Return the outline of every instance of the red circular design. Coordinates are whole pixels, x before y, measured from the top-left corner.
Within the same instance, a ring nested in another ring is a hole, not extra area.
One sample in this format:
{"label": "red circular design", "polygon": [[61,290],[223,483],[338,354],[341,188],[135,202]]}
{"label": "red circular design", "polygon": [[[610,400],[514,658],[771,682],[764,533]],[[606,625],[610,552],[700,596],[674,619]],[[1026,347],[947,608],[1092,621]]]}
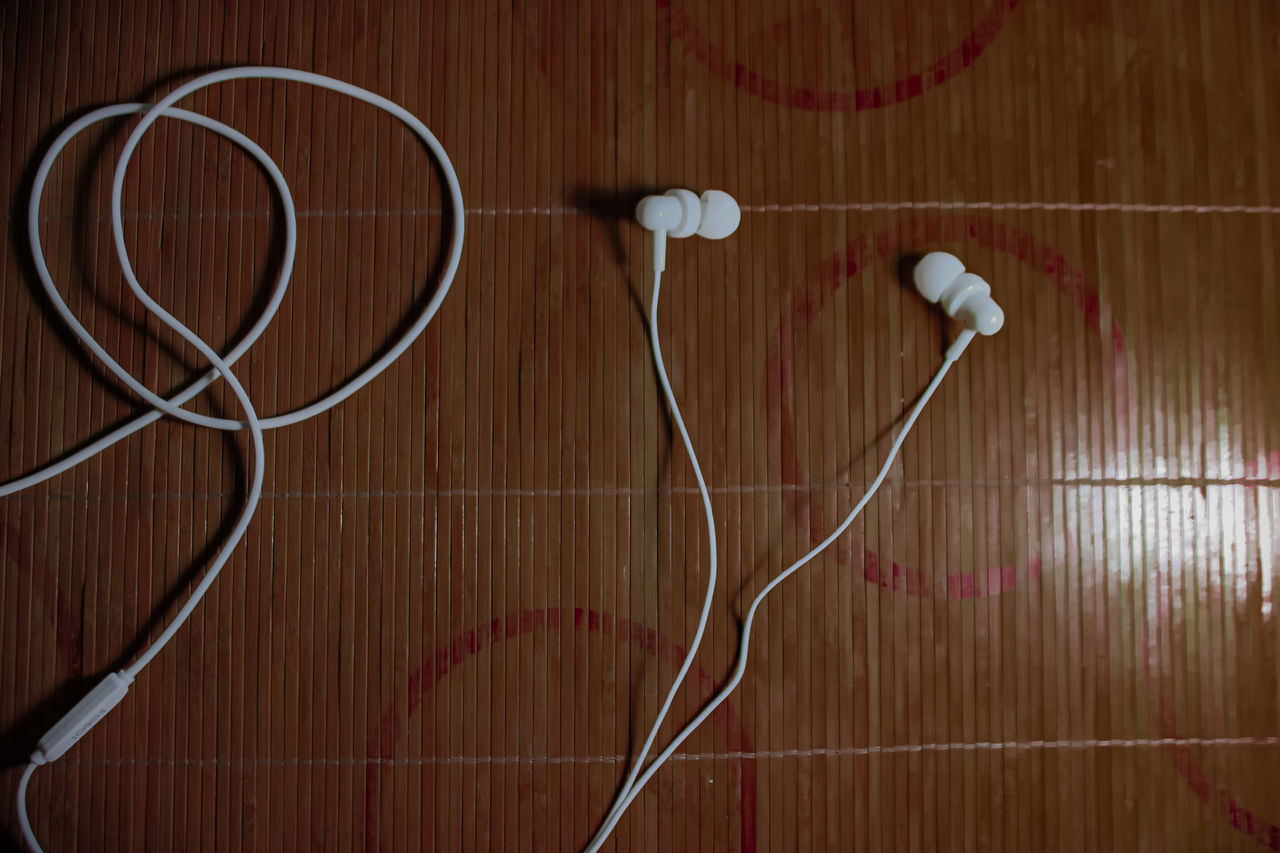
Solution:
{"label": "red circular design", "polygon": [[894,81],[849,91],[834,91],[788,85],[728,57],[683,9],[668,0],[658,0],[658,9],[668,17],[672,36],[681,41],[697,60],[715,74],[740,89],[767,101],[802,110],[838,112],[861,111],[884,108],[905,102],[945,83],[973,65],[1001,30],[1010,12],[1017,7],[1019,0],[997,0],[987,9],[971,32],[952,50],[933,62]]}
{"label": "red circular design", "polygon": [[[643,624],[596,610],[548,608],[515,612],[457,636],[446,646],[442,647],[410,676],[407,717],[400,719],[395,702],[384,713],[379,731],[369,744],[370,757],[391,759],[406,722],[416,713],[427,693],[454,668],[484,649],[523,635],[554,629],[562,631],[567,628],[597,634],[639,647],[650,655],[677,664],[684,658],[685,650],[671,643]],[[721,730],[730,752],[740,754],[735,760],[740,768],[739,802],[741,843],[744,853],[756,851],[756,781],[754,760],[740,755],[751,751],[750,742],[731,703],[726,701],[711,716],[710,721]],[[366,850],[378,849],[377,814],[386,764],[371,760],[366,769]],[[699,665],[694,676],[705,700],[719,687]]]}
{"label": "red circular design", "polygon": [[[1040,269],[1084,315],[1088,326],[1109,348],[1115,376],[1117,433],[1122,442],[1128,437],[1127,421],[1130,403],[1122,333],[1114,319],[1106,335],[1101,326],[1101,302],[1096,288],[1062,254],[1022,230],[978,216],[957,214],[911,217],[902,225],[877,234],[873,241],[863,238],[850,244],[845,254],[823,263],[815,286],[807,285],[796,293],[791,312],[780,323],[777,351],[770,357],[768,400],[782,417],[783,479],[789,485],[806,486],[795,451],[793,418],[787,403],[792,370],[786,357],[796,328],[804,329],[847,280],[901,246],[967,241],[1011,255]],[[1157,696],[1158,707],[1153,710],[1161,737],[1173,741],[1165,748],[1173,756],[1175,769],[1195,795],[1235,829],[1272,850],[1280,850],[1280,828],[1244,807],[1192,757],[1190,747],[1179,737],[1171,687],[1165,683],[1150,691]],[[928,581],[917,580],[912,588],[913,571],[893,565],[893,588],[925,596]],[[795,512],[804,518],[808,513],[809,494],[802,488],[788,491]],[[1154,643],[1149,641],[1144,623],[1144,677],[1150,687]],[[1169,598],[1159,597],[1160,626],[1169,624]],[[981,573],[989,577],[1004,573],[1007,567],[996,567]],[[885,587],[883,570],[867,580]],[[987,590],[1003,591],[1008,585],[987,583]],[[982,581],[975,576],[966,586],[976,591]],[[814,543],[825,537],[822,531],[810,530]],[[837,550],[838,559],[846,564],[851,554]],[[956,582],[949,579],[940,589],[950,589]],[[875,563],[876,554],[866,551]]]}

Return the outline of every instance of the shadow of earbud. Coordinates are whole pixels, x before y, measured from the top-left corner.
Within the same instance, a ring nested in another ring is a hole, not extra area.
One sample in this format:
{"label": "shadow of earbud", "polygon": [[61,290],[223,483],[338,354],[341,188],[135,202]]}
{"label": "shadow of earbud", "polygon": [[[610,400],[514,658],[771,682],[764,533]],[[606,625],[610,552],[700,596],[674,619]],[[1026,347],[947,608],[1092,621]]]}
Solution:
{"label": "shadow of earbud", "polygon": [[914,281],[914,270],[924,256],[921,252],[911,250],[903,250],[896,253],[894,266],[901,284],[914,292],[915,288]]}
{"label": "shadow of earbud", "polygon": [[[623,235],[623,228],[631,227],[640,228],[635,219],[636,206],[647,195],[660,194],[666,190],[662,187],[638,185],[624,188],[608,190],[590,187],[575,188],[570,194],[569,201],[573,207],[598,220],[605,225],[610,247],[615,261],[624,272],[629,270],[630,261]],[[647,307],[644,301],[643,280],[637,281],[627,272],[626,279],[631,301],[642,322],[647,323]]]}

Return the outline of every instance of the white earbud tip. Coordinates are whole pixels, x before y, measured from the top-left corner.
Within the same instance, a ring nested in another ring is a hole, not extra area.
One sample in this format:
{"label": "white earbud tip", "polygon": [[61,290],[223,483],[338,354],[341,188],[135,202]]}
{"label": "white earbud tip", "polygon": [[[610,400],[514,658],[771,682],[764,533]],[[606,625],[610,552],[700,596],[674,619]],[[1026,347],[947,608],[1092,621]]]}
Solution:
{"label": "white earbud tip", "polygon": [[914,284],[923,297],[930,302],[936,303],[948,289],[965,270],[963,263],[954,255],[944,252],[931,252],[920,259],[913,272]]}
{"label": "white earbud tip", "polygon": [[701,236],[711,239],[723,239],[734,233],[740,224],[741,210],[735,199],[726,192],[716,190],[707,190],[701,195],[702,218],[697,233]]}

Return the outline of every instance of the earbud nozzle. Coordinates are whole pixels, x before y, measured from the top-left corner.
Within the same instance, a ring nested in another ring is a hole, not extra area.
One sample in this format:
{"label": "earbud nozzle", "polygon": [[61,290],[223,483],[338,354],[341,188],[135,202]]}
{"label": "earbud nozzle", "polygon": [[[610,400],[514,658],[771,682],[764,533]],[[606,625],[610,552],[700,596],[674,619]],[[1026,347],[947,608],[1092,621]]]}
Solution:
{"label": "earbud nozzle", "polygon": [[959,312],[968,327],[983,335],[993,335],[1003,327],[1005,320],[1004,312],[996,302],[988,296],[982,295],[974,295],[962,307]]}

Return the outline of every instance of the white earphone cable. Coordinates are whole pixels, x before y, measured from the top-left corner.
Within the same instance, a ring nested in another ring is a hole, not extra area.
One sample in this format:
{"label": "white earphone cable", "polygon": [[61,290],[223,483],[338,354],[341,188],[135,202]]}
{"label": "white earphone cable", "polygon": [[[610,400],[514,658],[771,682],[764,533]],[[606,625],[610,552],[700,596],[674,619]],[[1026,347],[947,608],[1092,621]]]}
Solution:
{"label": "white earphone cable", "polygon": [[648,329],[652,354],[661,389],[692,466],[705,515],[709,544],[709,566],[707,588],[694,636],[680,668],[637,757],[633,762],[629,775],[615,797],[614,809],[625,808],[623,802],[640,772],[674,700],[690,669],[708,624],[714,594],[718,565],[718,548],[714,516],[709,491],[671,385],[662,354],[658,325],[658,314],[662,269],[655,269]]}
{"label": "white earphone cable", "polygon": [[[464,207],[456,173],[442,146],[421,121],[400,106],[374,93],[313,73],[280,68],[246,67],[205,73],[174,90],[156,104],[120,104],[97,109],[71,123],[53,142],[36,172],[28,212],[28,233],[37,275],[56,312],[82,343],[117,379],[149,405],[149,410],[83,447],[35,471],[0,486],[0,498],[57,476],[166,415],[210,429],[249,431],[252,445],[252,473],[244,506],[199,582],[160,634],[126,669],[108,676],[46,734],[22,774],[17,790],[18,819],[23,839],[32,851],[41,851],[26,812],[26,795],[35,767],[57,759],[123,699],[131,683],[186,623],[244,536],[260,502],[265,472],[264,430],[299,423],[336,405],[371,381],[410,347],[439,309],[452,284],[460,262],[464,228]],[[173,105],[206,85],[241,79],[272,79],[305,83],[347,95],[393,114],[412,130],[438,162],[454,213],[446,263],[437,288],[410,325],[382,355],[323,397],[295,410],[261,419],[231,366],[254,344],[278,311],[292,276],[297,242],[297,213],[284,174],[261,147],[233,128]],[[222,356],[146,293],[136,277],[125,245],[122,209],[123,184],[133,152],[151,125],[164,116],[190,122],[224,136],[255,158],[279,193],[285,220],[285,246],[280,271],[268,302],[247,332]],[[127,285],[144,308],[195,348],[211,367],[170,399],[159,396],[121,366],[77,319],[52,282],[38,230],[44,187],[52,167],[70,140],[95,122],[136,113],[143,115],[126,140],[113,174],[111,217],[114,243]],[[679,747],[741,683],[747,666],[751,629],[764,598],[844,534],[884,482],[911,428],[975,332],[968,328],[948,350],[945,359],[905,421],[877,475],[853,509],[830,535],[772,580],[753,599],[744,620],[736,663],[726,683],[658,756],[648,758],[676,696],[688,675],[709,622],[718,569],[718,542],[710,494],[666,370],[658,332],[658,315],[666,231],[655,230],[655,267],[649,321],[650,346],[662,393],[692,465],[706,520],[710,559],[706,590],[692,642],[638,754],[587,851],[598,851],[646,784]],[[214,417],[182,408],[220,377],[226,381],[243,412],[243,419]],[[732,228],[738,224],[735,204]]]}
{"label": "white earphone cable", "polygon": [[[129,685],[174,636],[206,594],[245,533],[260,500],[265,468],[263,430],[298,422],[330,408],[368,383],[410,346],[437,311],[452,284],[459,264],[464,230],[463,202],[456,174],[442,146],[415,116],[383,97],[320,75],[288,69],[255,67],[227,69],[203,75],[178,88],[155,105],[121,104],[96,110],[69,125],[51,146],[37,171],[28,212],[28,233],[39,279],[59,315],[83,343],[119,380],[150,404],[153,409],[66,458],[0,488],[0,496],[10,494],[51,477],[92,456],[166,414],[210,428],[250,431],[253,448],[253,471],[246,501],[235,525],[201,579],[155,641],[125,670],[107,677],[45,735],[22,776],[17,791],[18,816],[25,842],[32,851],[41,850],[27,816],[25,797],[35,767],[59,757],[122,699]],[[229,366],[249,348],[270,322],[281,302],[291,276],[296,248],[296,210],[283,174],[263,149],[234,129],[195,113],[173,108],[173,103],[198,89],[224,81],[249,78],[297,81],[340,92],[392,113],[410,127],[438,161],[455,213],[446,264],[436,291],[412,325],[381,357],[328,395],[294,412],[260,420],[245,390]],[[223,357],[156,302],[138,283],[125,246],[122,210],[123,181],[132,154],[145,131],[161,116],[176,117],[210,129],[246,149],[267,172],[280,195],[286,222],[285,250],[279,276],[268,305],[242,340]],[[168,401],[153,392],[120,366],[78,321],[56,289],[46,262],[39,235],[39,217],[44,185],[54,162],[71,138],[96,121],[139,112],[144,115],[127,140],[115,169],[112,196],[112,227],[118,258],[130,289],[148,311],[188,342],[213,366],[209,372]],[[244,421],[209,417],[180,408],[219,376],[225,379],[244,412]]]}
{"label": "white earphone cable", "polygon": [[[254,154],[281,193],[286,215],[286,259],[268,305],[244,337],[229,352],[225,361],[232,365],[253,343],[271,321],[292,272],[296,214],[280,169],[258,146],[238,131],[195,113],[172,108],[172,103],[203,87],[237,79],[275,79],[313,85],[347,95],[393,114],[416,134],[440,166],[451,207],[455,212],[447,259],[438,287],[409,328],[378,358],[329,394],[297,410],[260,419],[264,431],[298,423],[329,409],[362,388],[409,348],[436,314],[451,285],[459,265],[464,235],[463,201],[456,174],[444,148],[420,120],[398,104],[366,90],[310,72],[268,67],[246,67],[221,70],[202,75],[172,92],[157,104],[119,104],[96,110],[74,122],[58,136],[38,169],[29,210],[29,233],[39,279],[55,310],[84,344],[122,382],[154,408],[64,458],[0,486],[0,497],[16,493],[76,466],[167,414],[201,426],[225,430],[248,429],[245,421],[213,417],[181,409],[181,405],[198,394],[218,377],[215,369],[169,400],[164,400],[122,369],[78,322],[53,283],[35,230],[43,187],[55,159],[70,140],[88,126],[108,118],[138,112],[147,113],[127,141],[117,165],[113,183],[113,227],[118,253],[123,247],[123,229],[115,224],[127,164],[143,133],[162,115],[177,117],[220,133]],[[125,254],[120,257],[131,290],[143,298]]]}
{"label": "white earphone cable", "polygon": [[26,794],[29,783],[34,771],[38,765],[34,762],[26,765],[20,778],[16,793],[17,807],[17,813],[20,829],[24,842],[30,850],[39,853],[41,848],[30,824],[26,808]]}
{"label": "white earphone cable", "polygon": [[747,664],[751,631],[759,608],[767,596],[783,582],[812,560],[843,534],[852,524],[885,480],[907,436],[921,413],[962,351],[961,346],[949,349],[947,356],[916,404],[897,435],[879,472],[863,496],[838,527],[816,546],[767,584],[752,601],[743,625],[737,661],[729,679],[690,723],[683,728],[663,751],[655,757],[642,774],[635,774],[643,758],[637,760],[631,776],[616,797],[615,802],[600,828],[586,849],[587,853],[594,853],[601,848],[631,803],[657,771],[674,753],[677,748],[719,707],[741,682]]}

